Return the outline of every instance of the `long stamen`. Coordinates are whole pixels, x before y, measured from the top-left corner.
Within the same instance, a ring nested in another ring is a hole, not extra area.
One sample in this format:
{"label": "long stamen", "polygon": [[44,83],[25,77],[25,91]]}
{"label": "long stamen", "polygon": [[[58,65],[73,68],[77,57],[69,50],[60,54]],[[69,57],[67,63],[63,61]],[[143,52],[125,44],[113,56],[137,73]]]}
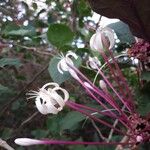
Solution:
{"label": "long stamen", "polygon": [[[91,90],[88,89],[81,80],[78,80],[78,81],[88,92],[104,109],[108,109],[108,107],[103,104],[102,101],[97,98],[91,91]],[[93,89],[98,92],[96,93],[98,94],[103,98],[110,104],[115,103],[110,99],[111,95],[108,99],[107,95],[100,91],[96,86],[92,85],[93,86],[92,91]],[[78,69],[73,66],[72,66],[69,64],[68,63],[69,67],[71,67],[74,71],[75,69],[76,74],[77,72],[82,78],[83,76],[83,81],[84,79],[87,83],[92,84],[90,80],[85,77]],[[118,106],[116,107],[113,105],[116,110],[118,110],[118,112],[122,114],[125,118],[123,118],[127,120],[127,118],[126,114],[122,111],[121,110]]]}
{"label": "long stamen", "polygon": [[128,128],[127,124],[122,121],[122,118],[115,115],[110,114],[110,111],[109,113],[104,111],[100,111],[94,108],[89,107],[84,105],[78,104],[74,102],[70,101],[69,101],[65,104],[70,103],[71,103],[71,104],[76,106],[77,107],[88,110],[93,111],[92,115],[94,113],[99,113],[99,114],[108,116],[112,118],[117,119],[126,127]]}
{"label": "long stamen", "polygon": [[[104,52],[100,50],[100,53],[103,57],[105,61],[106,61],[111,72],[114,76],[114,78],[116,82],[120,88],[120,90],[121,90],[123,95],[124,95],[124,91],[121,84],[120,84],[119,79],[116,75],[116,74],[112,68],[109,61],[108,61],[107,57]],[[125,101],[120,97],[118,93],[113,87],[110,83],[111,82],[107,82],[109,80],[105,79],[108,80],[106,81],[108,85],[109,85],[114,92],[121,101],[127,108],[131,113],[132,110],[131,109],[126,102],[127,101]],[[104,77],[105,77],[100,69],[99,68],[99,73]],[[121,76],[119,71],[119,78]],[[120,80],[120,81],[124,81],[125,80]]]}
{"label": "long stamen", "polygon": [[107,126],[108,127],[112,129],[114,129],[114,131],[116,131],[121,134],[124,135],[131,137],[131,135],[127,135],[129,134],[123,132],[120,130],[116,128],[112,125],[102,120],[97,118],[86,112],[73,105],[70,104],[72,103],[67,103],[68,106],[77,111],[87,116],[95,121],[99,122],[100,123]]}
{"label": "long stamen", "polygon": [[[117,71],[118,71],[120,79],[121,79],[121,82],[122,80],[126,88],[128,94],[131,102],[133,103],[133,100],[131,92],[127,83],[125,80],[125,79],[118,65],[118,64],[115,59],[110,49],[108,49],[108,53],[109,52],[112,59],[115,65]],[[133,106],[135,105],[132,105],[132,106],[134,109],[134,111],[132,108],[132,112],[135,112],[135,109]],[[123,91],[123,93],[124,93],[124,92]]]}

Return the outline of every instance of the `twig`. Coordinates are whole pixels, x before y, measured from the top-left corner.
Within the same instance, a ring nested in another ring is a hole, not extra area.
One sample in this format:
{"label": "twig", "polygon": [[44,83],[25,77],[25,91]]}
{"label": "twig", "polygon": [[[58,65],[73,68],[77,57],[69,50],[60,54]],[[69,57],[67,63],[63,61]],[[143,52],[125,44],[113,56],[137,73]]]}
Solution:
{"label": "twig", "polygon": [[91,120],[92,124],[98,133],[101,139],[105,141],[107,141],[107,138],[104,137],[99,129],[93,120]]}
{"label": "twig", "polygon": [[7,150],[15,150],[15,149],[8,145],[7,142],[1,139],[0,140],[0,147],[2,147],[6,149]]}
{"label": "twig", "polygon": [[34,47],[29,47],[22,45],[16,43],[16,42],[12,42],[14,43],[12,44],[22,48],[33,51],[33,52],[37,52],[39,54],[52,56],[56,56],[50,52],[52,51],[41,51]]}
{"label": "twig", "polygon": [[23,126],[35,117],[38,113],[39,112],[36,112],[33,114],[28,118],[24,121],[22,122],[20,126]]}
{"label": "twig", "polygon": [[[114,131],[114,129],[111,129],[111,130],[108,137],[107,141],[108,143],[111,139]],[[117,127],[115,126],[117,125],[119,120],[117,119],[116,119],[113,125],[113,127]],[[125,104],[122,108],[122,111],[126,110],[125,109]]]}
{"label": "twig", "polygon": [[7,103],[3,106],[1,113],[0,111],[0,116],[8,109],[11,104],[17,100],[18,100],[18,99],[21,95],[25,93],[26,89],[30,87],[37,78],[48,68],[48,63],[40,72],[36,74],[34,78],[21,90],[18,94]]}

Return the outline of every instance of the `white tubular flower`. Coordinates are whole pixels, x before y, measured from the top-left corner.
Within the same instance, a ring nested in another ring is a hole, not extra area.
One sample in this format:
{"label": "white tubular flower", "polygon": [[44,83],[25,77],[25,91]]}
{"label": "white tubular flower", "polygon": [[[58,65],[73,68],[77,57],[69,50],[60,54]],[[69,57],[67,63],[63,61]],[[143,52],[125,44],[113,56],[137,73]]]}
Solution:
{"label": "white tubular flower", "polygon": [[24,146],[28,146],[32,145],[41,144],[41,141],[39,140],[27,138],[17,138],[17,140],[16,138],[14,142],[19,145]]}
{"label": "white tubular flower", "polygon": [[94,58],[90,57],[89,58],[89,59],[86,63],[87,67],[91,69],[96,69],[101,66],[101,62],[99,61],[97,57],[92,57]]}
{"label": "white tubular flower", "polygon": [[111,49],[114,45],[115,41],[114,37],[114,33],[110,28],[106,27],[104,28],[98,28],[95,34],[91,37],[90,42],[90,46],[93,51],[103,50],[105,48]]}
{"label": "white tubular flower", "polygon": [[[27,93],[27,95],[31,96],[27,99],[35,98],[34,97],[36,98],[35,102],[36,106],[40,113],[44,114],[45,115],[50,113],[52,114],[56,114],[63,109],[64,106],[66,101],[68,100],[69,96],[68,92],[64,89],[60,87],[59,86],[57,83],[48,83],[44,85],[39,91],[40,92],[32,91],[32,93]],[[62,91],[60,92],[64,95],[63,96],[59,94],[58,95],[58,91]]]}
{"label": "white tubular flower", "polygon": [[73,65],[74,65],[74,64],[71,58],[69,57],[73,57],[74,59],[78,59],[78,56],[74,53],[70,51],[67,51],[69,52],[65,55],[67,56],[61,56],[61,59],[57,65],[57,68],[60,73],[63,74],[63,71],[69,71],[70,67],[69,68],[68,64]]}

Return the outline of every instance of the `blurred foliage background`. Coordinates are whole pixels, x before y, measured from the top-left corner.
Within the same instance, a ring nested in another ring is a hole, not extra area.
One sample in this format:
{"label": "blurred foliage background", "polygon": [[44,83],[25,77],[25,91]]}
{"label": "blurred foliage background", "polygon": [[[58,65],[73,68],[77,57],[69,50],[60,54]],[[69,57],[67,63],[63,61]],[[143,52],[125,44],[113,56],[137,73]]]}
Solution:
{"label": "blurred foliage background", "polygon": [[[38,90],[43,85],[48,82],[57,82],[69,91],[71,98],[78,102],[97,107],[95,103],[90,101],[90,99],[76,82],[67,74],[61,75],[57,70],[57,57],[60,52],[66,53],[69,50],[76,52],[80,57],[76,65],[89,77],[93,80],[95,76],[95,72],[91,72],[83,67],[88,57],[89,56],[94,56],[89,47],[89,39],[99,25],[101,25],[101,15],[99,18],[99,22],[95,22],[92,18],[93,12],[86,0],[34,0],[30,1],[10,0],[0,0],[0,138],[4,139],[13,147],[17,150],[35,150],[33,149],[45,150],[49,149],[56,150],[62,149],[67,150],[86,150],[113,149],[112,147],[82,146],[36,146],[23,148],[15,145],[13,141],[18,137],[47,138],[53,139],[74,140],[98,141],[99,139],[96,129],[94,129],[90,120],[87,121],[83,129],[82,127],[86,118],[77,112],[72,111],[67,108],[56,116],[54,115],[50,115],[44,116],[37,112],[33,99],[28,101],[26,99],[25,93],[31,90]],[[130,58],[124,60],[123,57],[118,57],[118,61],[133,91],[136,101],[138,111],[143,115],[147,114],[150,107],[149,95],[150,91],[149,85],[150,77],[149,72],[145,70],[138,76],[135,66]],[[116,35],[116,44],[114,48],[115,55],[119,55],[126,52],[126,48],[130,48],[135,41],[134,37],[130,31],[129,26],[120,21],[119,22],[107,25],[115,31]],[[99,126],[104,134],[108,134],[104,126]],[[101,60],[102,58],[97,53],[93,53]],[[114,134],[114,138],[119,139],[121,138]]]}

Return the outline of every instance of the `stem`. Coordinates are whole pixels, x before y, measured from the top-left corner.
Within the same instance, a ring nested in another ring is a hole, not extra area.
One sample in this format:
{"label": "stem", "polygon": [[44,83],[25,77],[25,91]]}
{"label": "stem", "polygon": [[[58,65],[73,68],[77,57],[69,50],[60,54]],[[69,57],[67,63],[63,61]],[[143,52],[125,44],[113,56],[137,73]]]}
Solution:
{"label": "stem", "polygon": [[131,135],[129,135],[114,127],[108,123],[102,120],[97,118],[86,112],[82,110],[81,110],[75,106],[73,105],[70,104],[72,103],[67,103],[67,107],[68,106],[73,109],[87,116],[95,121],[96,121],[110,128],[114,129],[114,131],[116,131],[121,134],[124,135],[131,137]]}
{"label": "stem", "polygon": [[[114,130],[112,128],[111,130],[108,137],[107,141],[109,142],[111,140]],[[116,126],[117,125],[119,120],[117,119],[116,119],[113,125],[115,128]],[[125,106],[123,106],[122,109],[123,111],[125,108]]]}
{"label": "stem", "polygon": [[126,143],[114,142],[109,143],[105,142],[87,142],[73,141],[64,141],[50,140],[43,140],[43,142],[42,140],[40,144],[49,144],[47,145],[51,144],[55,144],[56,146],[56,144],[61,145],[61,144],[66,145],[119,145],[117,144],[122,145],[126,145],[130,144],[127,142]]}
{"label": "stem", "polygon": [[103,136],[103,135],[97,126],[95,122],[91,119],[92,124],[94,128],[95,128],[99,135],[102,140],[107,141],[107,138]]}
{"label": "stem", "polygon": [[[106,82],[114,92],[116,95],[126,107],[130,112],[132,112],[131,109],[126,102],[122,99],[118,93],[113,87],[111,83],[107,80],[105,76],[100,69],[98,70],[100,74],[104,79]],[[103,57],[107,63],[110,70],[114,76],[114,78],[119,87],[121,91],[123,91],[122,86],[121,87],[119,80],[118,82],[118,77],[116,77],[116,73],[114,73],[114,71],[110,65],[109,61],[108,61],[107,57],[101,49],[100,52]],[[120,77],[120,72],[118,74]],[[125,93],[123,92],[122,92],[123,94]],[[121,80],[122,82],[122,77]]]}
{"label": "stem", "polygon": [[99,113],[101,115],[105,115],[110,117],[111,119],[112,117],[116,119],[116,118],[127,128],[128,128],[127,124],[124,123],[121,119],[121,118],[115,115],[109,114],[111,113],[107,113],[103,112],[106,110],[102,111],[100,111],[94,108],[89,107],[84,105],[78,104],[74,102],[70,101],[66,102],[68,103],[68,102],[72,104],[70,105],[74,105],[76,107],[88,110],[93,111],[91,114],[92,115],[94,113]]}
{"label": "stem", "polygon": [[[87,78],[76,68],[75,67],[68,64],[71,69],[72,69],[82,77],[83,78],[82,80],[84,81],[78,80],[78,81],[87,91],[104,109],[108,109],[108,107],[103,104],[102,101],[97,98],[91,91],[92,90],[102,97],[103,98],[112,106],[121,114],[123,118],[127,121],[127,117],[128,118],[125,113],[121,111],[121,110],[117,105],[116,103],[115,105],[115,99],[114,101],[111,97],[111,94],[109,97],[107,93],[107,96],[106,93],[105,93],[99,89],[94,85],[93,85],[89,79]],[[92,88],[93,89],[88,90],[90,89],[86,87],[83,82],[83,81],[86,82],[90,84]]]}

